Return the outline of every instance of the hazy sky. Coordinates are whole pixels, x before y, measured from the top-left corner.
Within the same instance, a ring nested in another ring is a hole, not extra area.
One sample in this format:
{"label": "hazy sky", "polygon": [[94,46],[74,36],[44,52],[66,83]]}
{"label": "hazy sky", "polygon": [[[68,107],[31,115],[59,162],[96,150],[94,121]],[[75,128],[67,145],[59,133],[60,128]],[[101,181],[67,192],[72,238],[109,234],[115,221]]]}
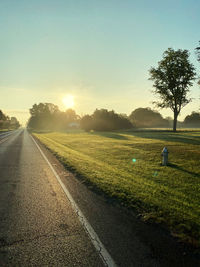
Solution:
{"label": "hazy sky", "polygon": [[[196,0],[179,1],[169,0],[164,1],[160,0],[78,0],[12,0],[0,1],[0,108],[8,114],[15,115],[22,120],[27,118],[28,110],[34,103],[45,102],[51,102],[63,109],[62,99],[65,94],[72,94],[75,98],[75,109],[79,114],[90,113],[96,108],[104,108],[113,109],[117,112],[128,114],[137,107],[152,107],[151,103],[155,98],[151,92],[152,82],[148,80],[150,66],[157,66],[157,62],[162,58],[162,53],[169,47],[185,49],[189,49],[191,53],[191,60],[200,70],[200,65],[196,60],[194,50],[200,39],[199,29],[200,23],[200,1]],[[200,88],[196,84],[192,89],[191,97],[195,98],[192,103],[183,109],[180,120],[193,110],[198,110],[200,105]],[[160,111],[164,116],[172,115],[170,110]]]}

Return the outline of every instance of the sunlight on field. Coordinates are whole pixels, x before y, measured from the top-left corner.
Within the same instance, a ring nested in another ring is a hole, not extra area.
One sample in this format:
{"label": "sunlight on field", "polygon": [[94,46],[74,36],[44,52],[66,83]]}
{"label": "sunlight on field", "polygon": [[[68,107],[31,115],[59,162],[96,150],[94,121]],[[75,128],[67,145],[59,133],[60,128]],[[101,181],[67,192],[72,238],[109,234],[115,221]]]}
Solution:
{"label": "sunlight on field", "polygon": [[[200,216],[199,212],[200,194],[200,170],[199,166],[200,158],[200,131],[192,132],[180,132],[176,133],[168,132],[145,132],[103,132],[83,133],[79,132],[75,133],[57,133],[35,134],[36,137],[53,151],[66,166],[76,173],[80,175],[96,188],[109,196],[119,200],[124,205],[137,209],[144,219],[152,219],[158,222],[164,222],[180,237],[190,242],[197,242],[200,237]],[[168,146],[170,165],[166,167],[161,166],[161,152],[164,146]]]}

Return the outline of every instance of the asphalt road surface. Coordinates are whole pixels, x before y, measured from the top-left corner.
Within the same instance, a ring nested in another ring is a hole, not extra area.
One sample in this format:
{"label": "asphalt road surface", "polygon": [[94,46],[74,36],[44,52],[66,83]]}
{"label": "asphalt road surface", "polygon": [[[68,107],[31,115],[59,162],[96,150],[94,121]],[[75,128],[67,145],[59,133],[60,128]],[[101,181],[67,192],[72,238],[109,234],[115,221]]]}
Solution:
{"label": "asphalt road surface", "polygon": [[[79,220],[80,214],[74,211],[71,204],[47,162],[42,155],[32,138],[26,130],[19,130],[14,132],[0,135],[0,266],[84,266],[91,267],[105,266],[100,256],[101,252],[97,251],[84,227]],[[125,209],[89,189],[80,178],[76,177],[65,169],[51,153],[38,143],[44,154],[79,207],[98,236],[116,265],[128,267],[135,266],[200,266],[200,258],[198,253],[194,253],[188,247],[181,245],[165,230],[155,225],[144,223],[136,216]]]}
{"label": "asphalt road surface", "polygon": [[29,135],[26,131],[20,130],[12,135],[5,141],[0,144],[0,266],[104,266],[99,256],[79,221],[63,191],[58,183],[49,167],[42,157],[39,151]]}

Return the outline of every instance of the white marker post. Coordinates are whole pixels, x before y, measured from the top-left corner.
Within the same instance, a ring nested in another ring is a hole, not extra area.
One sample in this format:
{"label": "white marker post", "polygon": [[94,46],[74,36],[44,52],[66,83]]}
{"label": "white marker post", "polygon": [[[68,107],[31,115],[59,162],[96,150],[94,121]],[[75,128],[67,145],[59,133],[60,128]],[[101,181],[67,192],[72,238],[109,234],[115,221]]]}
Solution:
{"label": "white marker post", "polygon": [[168,162],[168,152],[169,154],[167,147],[164,147],[162,151],[162,155],[161,153],[162,157],[162,164],[163,166],[167,166]]}

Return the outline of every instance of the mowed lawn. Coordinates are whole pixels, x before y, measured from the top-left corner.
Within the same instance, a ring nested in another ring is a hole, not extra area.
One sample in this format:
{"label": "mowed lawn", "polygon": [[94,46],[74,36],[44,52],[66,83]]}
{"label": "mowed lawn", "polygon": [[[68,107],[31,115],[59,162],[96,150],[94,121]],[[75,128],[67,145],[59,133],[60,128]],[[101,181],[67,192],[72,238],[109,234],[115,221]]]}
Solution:
{"label": "mowed lawn", "polygon": [[[142,215],[145,220],[151,220],[163,223],[168,226],[172,233],[182,239],[195,245],[200,245],[200,131],[184,131],[175,133],[164,131],[145,131],[141,132],[112,132],[108,133],[102,132],[84,133],[86,132],[62,133],[55,132],[49,133],[34,134],[37,138],[56,154],[63,164],[78,174],[96,188],[112,198],[119,200],[122,204],[132,208]],[[165,145],[169,150],[170,166],[161,166],[161,151]]]}

